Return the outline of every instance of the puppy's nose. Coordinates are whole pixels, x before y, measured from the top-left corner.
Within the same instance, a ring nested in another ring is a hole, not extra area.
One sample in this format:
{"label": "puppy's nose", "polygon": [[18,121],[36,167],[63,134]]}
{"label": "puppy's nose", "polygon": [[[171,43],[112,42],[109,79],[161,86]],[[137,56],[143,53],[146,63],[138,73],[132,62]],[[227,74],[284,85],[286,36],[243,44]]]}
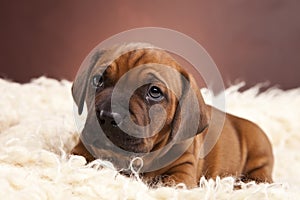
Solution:
{"label": "puppy's nose", "polygon": [[120,124],[121,122],[121,115],[117,113],[105,111],[103,110],[101,110],[99,114],[99,123],[102,125],[113,127],[117,127],[119,122]]}

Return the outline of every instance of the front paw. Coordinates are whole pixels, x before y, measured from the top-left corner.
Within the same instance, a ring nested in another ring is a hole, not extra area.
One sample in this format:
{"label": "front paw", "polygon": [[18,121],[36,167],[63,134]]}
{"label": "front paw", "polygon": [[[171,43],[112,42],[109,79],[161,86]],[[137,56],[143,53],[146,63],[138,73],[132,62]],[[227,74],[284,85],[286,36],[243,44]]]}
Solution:
{"label": "front paw", "polygon": [[191,178],[187,177],[179,177],[175,175],[161,175],[156,177],[150,181],[147,181],[150,187],[156,188],[159,187],[174,187],[179,188],[177,187],[188,188],[193,188],[197,187],[197,184],[195,180]]}
{"label": "front paw", "polygon": [[85,159],[88,161],[86,162],[90,162],[96,159],[90,154],[81,141],[79,141],[79,143],[71,150],[70,154],[75,155],[77,155],[85,157]]}

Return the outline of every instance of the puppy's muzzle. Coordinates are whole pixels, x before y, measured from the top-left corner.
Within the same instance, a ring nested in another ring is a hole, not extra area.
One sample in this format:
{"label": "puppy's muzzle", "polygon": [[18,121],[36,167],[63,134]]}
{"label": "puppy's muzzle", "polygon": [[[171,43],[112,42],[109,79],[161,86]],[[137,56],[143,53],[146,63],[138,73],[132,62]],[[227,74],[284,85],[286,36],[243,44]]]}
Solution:
{"label": "puppy's muzzle", "polygon": [[143,138],[137,138],[123,131],[120,127],[121,123],[125,123],[123,119],[121,114],[114,112],[110,112],[103,109],[99,109],[97,112],[97,118],[100,126],[102,130],[106,136],[113,144],[122,149],[128,151],[136,153],[141,153],[150,151],[149,150],[149,149],[144,147],[143,145],[144,143]]}
{"label": "puppy's muzzle", "polygon": [[106,110],[100,110],[98,114],[98,116],[99,122],[101,126],[104,130],[105,133],[105,130],[111,131],[115,129],[118,129],[118,126],[122,121],[121,115],[119,113],[104,111]]}

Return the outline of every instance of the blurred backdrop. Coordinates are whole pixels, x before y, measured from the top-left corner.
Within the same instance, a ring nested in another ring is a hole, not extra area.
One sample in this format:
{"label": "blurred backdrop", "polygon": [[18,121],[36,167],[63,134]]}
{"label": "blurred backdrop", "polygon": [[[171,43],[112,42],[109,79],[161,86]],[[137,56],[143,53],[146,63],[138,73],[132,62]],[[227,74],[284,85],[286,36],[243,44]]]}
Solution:
{"label": "blurred backdrop", "polygon": [[85,57],[99,42],[119,32],[134,28],[148,26],[155,26],[173,29],[186,34],[198,41],[209,53],[217,65],[227,86],[240,81],[246,81],[249,87],[261,82],[268,82],[270,87],[275,85],[285,89],[293,88],[300,86],[300,1],[294,0],[221,0],[217,1],[191,0],[186,1],[180,0],[109,0],[28,0],[24,1],[12,0],[0,0],[0,76],[9,79],[20,82],[27,82],[31,79],[43,75],[54,78],[72,80],[75,76],[78,68]]}

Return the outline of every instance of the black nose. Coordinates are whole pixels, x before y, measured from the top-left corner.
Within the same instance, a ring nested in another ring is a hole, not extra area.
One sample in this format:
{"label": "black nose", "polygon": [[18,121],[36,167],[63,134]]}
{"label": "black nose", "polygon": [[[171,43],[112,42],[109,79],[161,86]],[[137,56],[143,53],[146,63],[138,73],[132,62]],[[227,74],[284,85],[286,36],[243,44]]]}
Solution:
{"label": "black nose", "polygon": [[118,123],[121,123],[121,115],[117,113],[110,112],[102,110],[101,109],[98,115],[98,117],[100,125],[102,125],[108,128],[114,128],[118,127]]}

